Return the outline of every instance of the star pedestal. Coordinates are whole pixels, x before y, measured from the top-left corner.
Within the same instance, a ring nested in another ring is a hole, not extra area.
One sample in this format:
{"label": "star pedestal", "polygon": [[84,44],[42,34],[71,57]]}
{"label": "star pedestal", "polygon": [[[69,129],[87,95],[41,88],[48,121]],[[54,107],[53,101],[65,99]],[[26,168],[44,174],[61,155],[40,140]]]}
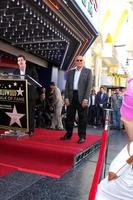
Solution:
{"label": "star pedestal", "polygon": [[0,88],[0,129],[5,130],[7,130],[1,134],[1,137],[7,137],[11,136],[19,138],[24,136],[28,134],[25,133],[28,131],[28,123],[29,119],[28,112],[28,83],[26,79],[22,79],[18,76],[17,78],[13,76],[12,78],[10,77],[5,79],[4,76],[2,79],[1,77]]}
{"label": "star pedestal", "polygon": [[29,137],[29,135],[25,132],[17,130],[9,130],[7,131],[3,132],[5,133],[0,134],[0,135],[1,138],[6,137],[10,137],[18,139],[17,140],[27,137]]}
{"label": "star pedestal", "polygon": [[0,76],[0,129],[5,130],[9,130],[4,133],[1,134],[1,137],[14,137],[21,138],[26,136],[26,138],[28,134],[26,134],[29,130],[29,101],[28,94],[30,86],[35,87],[42,87],[38,82],[28,75],[23,76],[19,75],[13,75],[6,77],[6,79],[4,75]]}

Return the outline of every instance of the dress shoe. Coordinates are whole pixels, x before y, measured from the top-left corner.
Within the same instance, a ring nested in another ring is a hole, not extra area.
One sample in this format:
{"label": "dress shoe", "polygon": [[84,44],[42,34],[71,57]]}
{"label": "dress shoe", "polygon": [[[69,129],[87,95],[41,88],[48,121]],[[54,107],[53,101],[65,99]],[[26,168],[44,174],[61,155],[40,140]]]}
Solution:
{"label": "dress shoe", "polygon": [[85,142],[85,139],[84,138],[80,138],[77,143],[80,144]]}
{"label": "dress shoe", "polygon": [[51,127],[48,129],[53,130],[57,130],[55,128]]}
{"label": "dress shoe", "polygon": [[56,130],[61,131],[65,130],[62,128],[57,128]]}
{"label": "dress shoe", "polygon": [[31,131],[28,132],[29,137],[31,137],[35,134]]}
{"label": "dress shoe", "polygon": [[60,140],[70,140],[71,139],[71,135],[65,134],[64,136],[60,137]]}

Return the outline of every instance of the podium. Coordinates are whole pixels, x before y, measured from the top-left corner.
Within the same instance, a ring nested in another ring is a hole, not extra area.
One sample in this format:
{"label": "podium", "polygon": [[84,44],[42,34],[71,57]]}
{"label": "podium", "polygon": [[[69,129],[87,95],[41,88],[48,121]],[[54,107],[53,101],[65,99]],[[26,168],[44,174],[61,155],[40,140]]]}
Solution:
{"label": "podium", "polygon": [[10,75],[0,74],[0,129],[8,130],[10,130],[0,135],[3,136],[16,136],[18,137],[26,135],[24,134],[29,131],[29,122],[28,103],[28,85],[33,85],[33,87],[38,86],[40,87],[41,85],[28,75],[23,76],[19,75]]}

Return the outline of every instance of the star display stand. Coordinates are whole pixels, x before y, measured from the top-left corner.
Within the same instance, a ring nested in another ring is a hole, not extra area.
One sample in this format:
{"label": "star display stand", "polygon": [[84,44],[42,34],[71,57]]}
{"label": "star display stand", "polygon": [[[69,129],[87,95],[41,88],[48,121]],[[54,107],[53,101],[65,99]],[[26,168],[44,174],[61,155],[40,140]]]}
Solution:
{"label": "star display stand", "polygon": [[19,76],[10,75],[8,76],[7,74],[2,76],[0,73],[0,129],[6,130],[2,135],[1,133],[1,137],[6,136],[10,136],[21,137],[27,135],[24,133],[28,132],[29,128],[28,119],[28,81],[26,80],[24,76],[23,79]]}
{"label": "star display stand", "polygon": [[17,130],[7,130],[9,131],[5,131],[2,135],[1,133],[1,138],[8,137],[14,137],[18,140],[19,140],[25,137],[29,137],[29,135],[25,132]]}
{"label": "star display stand", "polygon": [[1,137],[6,136],[16,136],[14,137],[21,138],[22,136],[26,136],[29,134],[25,134],[29,131],[29,123],[28,102],[28,89],[30,86],[33,87],[42,87],[42,85],[38,83],[38,82],[28,75],[16,75],[0,74],[0,128],[6,130],[3,134],[1,134],[0,133]]}

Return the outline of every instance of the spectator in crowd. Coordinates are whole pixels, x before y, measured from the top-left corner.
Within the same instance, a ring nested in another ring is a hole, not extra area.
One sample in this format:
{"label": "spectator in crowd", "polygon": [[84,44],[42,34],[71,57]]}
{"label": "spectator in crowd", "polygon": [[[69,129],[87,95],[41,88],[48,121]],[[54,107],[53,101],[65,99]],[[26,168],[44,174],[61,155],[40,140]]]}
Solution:
{"label": "spectator in crowd", "polygon": [[37,92],[38,96],[37,99],[39,99],[41,94],[43,93],[46,94],[46,88],[44,87],[39,87],[38,89],[37,87]]}
{"label": "spectator in crowd", "polygon": [[46,88],[44,87],[42,87],[40,93],[40,94],[44,93],[45,95],[46,91]]}
{"label": "spectator in crowd", "polygon": [[96,128],[95,124],[96,120],[96,93],[94,89],[93,90],[92,88],[91,93],[89,97],[89,101],[88,114],[88,124],[92,125],[95,129]]}
{"label": "spectator in crowd", "polygon": [[96,98],[96,111],[97,109],[96,114],[96,126],[100,125],[104,126],[105,120],[105,114],[104,110],[107,106],[108,98],[107,92],[106,94],[104,87],[101,86],[100,89],[101,90],[97,93]]}
{"label": "spectator in crowd", "polygon": [[49,128],[51,124],[51,117],[49,113],[47,111],[47,104],[45,92],[43,90],[43,93],[40,93],[40,95],[38,99],[37,98],[36,107],[36,126],[39,127],[45,128]]}
{"label": "spectator in crowd", "polygon": [[115,158],[111,164],[109,168],[109,173],[107,177],[100,182],[102,183],[99,184],[95,200],[132,200],[133,196],[133,78],[128,79],[128,85],[126,91],[125,90],[121,109],[121,118],[124,123],[125,127],[128,137],[129,141],[128,143]]}
{"label": "spectator in crowd", "polygon": [[114,94],[114,90],[109,89],[108,93],[108,97],[107,108],[111,109],[111,101],[112,97]]}
{"label": "spectator in crowd", "polygon": [[113,112],[111,102],[112,101],[112,97],[114,94],[114,90],[109,90],[108,93],[108,97],[107,108],[110,109],[111,109],[110,116],[110,125],[112,130],[113,122],[113,114],[112,110]]}
{"label": "spectator in crowd", "polygon": [[66,121],[65,123],[66,119],[66,113],[67,107],[66,107],[64,99],[65,97],[64,91],[62,91],[61,94],[63,102],[62,113],[61,111],[62,121],[63,127],[65,130],[65,125]]}
{"label": "spectator in crowd", "polygon": [[78,142],[79,144],[85,142],[86,136],[87,115],[88,103],[88,101],[90,90],[92,86],[92,73],[90,69],[89,68],[85,68],[84,64],[84,60],[82,56],[81,55],[77,55],[75,59],[75,63],[76,67],[68,72],[68,74],[65,89],[65,103],[67,107],[66,120],[66,133],[62,138],[61,136],[61,140],[67,140],[71,139],[73,131],[74,123],[75,119],[76,111],[78,112],[78,132],[79,138]]}
{"label": "spectator in crowd", "polygon": [[122,103],[122,95],[119,89],[116,89],[114,94],[112,95],[111,100],[111,107],[113,110],[113,128],[119,130],[122,128],[121,125],[121,119],[120,110]]}
{"label": "spectator in crowd", "polygon": [[53,95],[53,103],[52,101],[53,111],[51,125],[51,129],[63,130],[62,118],[61,113],[62,113],[63,101],[61,94],[61,93],[60,89],[56,86],[54,82],[51,82],[50,85],[51,94]]}
{"label": "spectator in crowd", "polygon": [[46,96],[47,106],[47,110],[49,114],[53,114],[54,110],[54,97],[55,99],[54,94],[52,89],[51,91],[50,84],[49,86],[46,90]]}
{"label": "spectator in crowd", "polygon": [[[30,84],[29,86],[28,84],[28,105],[29,121],[29,133],[28,131],[29,136],[32,136],[34,133],[34,121],[35,111],[35,107],[37,95],[36,87],[34,85]],[[20,55],[17,57],[17,61],[19,68],[14,71],[14,73],[15,75],[19,75],[23,76],[28,75],[35,80],[38,81],[38,75],[35,67],[33,66],[31,67],[27,65],[25,56],[24,55]],[[20,77],[23,79],[26,77]],[[29,81],[30,83],[30,80]]]}

